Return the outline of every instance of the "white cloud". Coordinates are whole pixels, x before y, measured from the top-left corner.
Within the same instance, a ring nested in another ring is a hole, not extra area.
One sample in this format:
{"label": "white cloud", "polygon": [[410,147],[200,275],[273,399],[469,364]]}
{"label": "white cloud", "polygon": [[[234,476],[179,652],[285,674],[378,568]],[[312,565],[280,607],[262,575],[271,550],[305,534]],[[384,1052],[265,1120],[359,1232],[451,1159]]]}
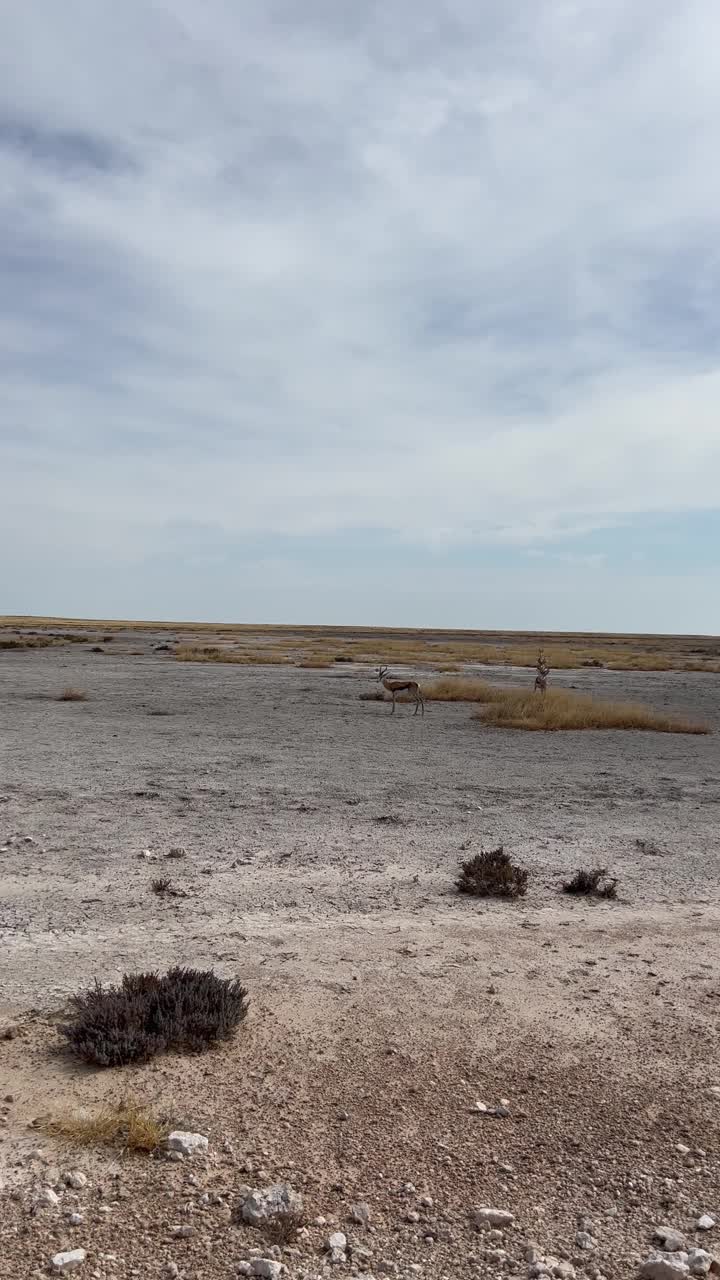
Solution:
{"label": "white cloud", "polygon": [[717,133],[720,122],[720,11],[712,0],[618,2],[535,0],[494,10],[465,0],[439,5],[315,2],[112,4],[107,0],[67,0],[61,7],[16,2],[0,54],[0,264],[9,283],[0,305],[3,465],[15,503],[32,502],[41,529],[72,515],[116,547],[191,518],[239,535],[334,535],[363,528],[401,546],[515,545],[575,536],[647,513],[679,513],[718,506],[720,361]]}

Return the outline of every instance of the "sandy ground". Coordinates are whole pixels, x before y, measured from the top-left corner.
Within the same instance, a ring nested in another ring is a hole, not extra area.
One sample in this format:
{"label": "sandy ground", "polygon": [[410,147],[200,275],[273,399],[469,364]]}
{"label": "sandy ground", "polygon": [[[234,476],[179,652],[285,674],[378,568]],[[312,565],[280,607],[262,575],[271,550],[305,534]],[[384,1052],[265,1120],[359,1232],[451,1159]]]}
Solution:
{"label": "sandy ground", "polygon": [[[345,1269],[440,1277],[528,1274],[523,1249],[529,1238],[585,1275],[630,1276],[649,1248],[654,1224],[670,1221],[693,1243],[712,1249],[720,1229],[698,1234],[694,1219],[703,1212],[720,1216],[720,1004],[720,737],[600,733],[541,735],[485,729],[465,704],[429,704],[425,718],[357,698],[371,686],[367,670],[320,671],[177,663],[134,635],[135,655],[54,650],[1,654],[0,852],[0,1022],[15,1038],[0,1042],[0,1096],[6,1095],[0,1157],[7,1204],[0,1225],[7,1276],[32,1275],[59,1247],[83,1245],[88,1275],[155,1276],[174,1260],[183,1276],[230,1277],[257,1239],[226,1221],[239,1184],[286,1178],[304,1190],[314,1213],[342,1224],[355,1250]],[[232,1048],[196,1059],[170,1059],[126,1072],[81,1072],[55,1054],[55,1023],[67,995],[92,980],[173,963],[206,966],[242,977],[252,994],[252,1015]],[[60,1150],[28,1127],[35,1117],[68,1104],[85,1106],[129,1091],[211,1136],[211,1156],[198,1172],[161,1161],[126,1159],[116,1168],[92,1153]],[[641,700],[720,724],[720,676],[583,672],[555,676],[554,683]],[[529,894],[518,904],[479,904],[452,891],[461,852],[501,842],[530,872]],[[62,1212],[32,1216],[16,1187],[79,1162],[92,1173],[85,1225],[70,1229]],[[569,900],[557,887],[575,867],[599,862],[620,878],[617,904]],[[479,1203],[510,1209],[517,1222],[499,1241],[474,1232],[467,1215]],[[322,1274],[322,1223],[285,1258],[291,1276]],[[497,1120],[471,1114],[474,1102],[509,1099],[510,1116]],[[370,1228],[347,1227],[348,1207],[360,1198],[371,1206]],[[149,882],[169,874],[180,895],[159,901]],[[583,1251],[575,1239],[580,1217],[591,1219],[595,1248]],[[86,703],[53,700],[66,684],[88,691]],[[198,1224],[186,1239],[168,1234],[179,1220]],[[489,677],[527,683],[527,671]],[[196,1202],[208,1189],[218,1194],[218,1206]],[[182,860],[164,860],[174,845],[187,851]]]}

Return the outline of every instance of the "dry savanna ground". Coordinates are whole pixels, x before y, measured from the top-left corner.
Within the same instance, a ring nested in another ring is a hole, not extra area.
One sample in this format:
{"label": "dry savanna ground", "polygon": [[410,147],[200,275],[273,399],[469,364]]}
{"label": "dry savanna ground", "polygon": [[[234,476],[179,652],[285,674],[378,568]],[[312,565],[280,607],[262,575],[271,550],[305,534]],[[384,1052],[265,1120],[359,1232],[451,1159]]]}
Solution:
{"label": "dry savanna ground", "polygon": [[[87,1251],[80,1276],[226,1279],[259,1257],[285,1265],[289,1279],[358,1273],[439,1279],[541,1274],[587,1277],[633,1278],[656,1246],[655,1230],[671,1226],[687,1247],[720,1256],[720,1227],[697,1226],[703,1215],[720,1222],[720,734],[719,642],[711,638],[567,637],[174,626],[8,619],[0,635],[0,1036],[0,1275],[15,1278],[47,1273],[50,1258],[65,1248]],[[232,1041],[203,1055],[171,1054],[125,1068],[91,1069],[57,1051],[69,996],[92,983],[177,964],[240,977],[250,994],[250,1014]],[[527,892],[515,899],[479,899],[455,889],[460,862],[500,845],[527,874]],[[244,1188],[289,1182],[305,1199],[305,1211],[287,1236],[236,1221]],[[425,717],[377,700],[372,665],[382,662],[428,688],[441,679],[476,681],[473,696],[428,696]],[[580,728],[561,733],[521,732],[540,714],[530,671],[540,644],[553,666],[544,715],[580,715]],[[177,1162],[152,1149],[171,1125],[207,1135],[208,1154]],[[595,866],[617,881],[615,899],[565,894],[561,886],[579,869]],[[640,707],[658,728],[590,728],[601,706]],[[478,1230],[473,1215],[483,1205],[513,1215],[511,1223]],[[333,1230],[347,1235],[345,1258],[332,1264],[326,1245]],[[211,649],[210,661],[178,661],[187,649]],[[60,1202],[37,1206],[45,1186]]]}

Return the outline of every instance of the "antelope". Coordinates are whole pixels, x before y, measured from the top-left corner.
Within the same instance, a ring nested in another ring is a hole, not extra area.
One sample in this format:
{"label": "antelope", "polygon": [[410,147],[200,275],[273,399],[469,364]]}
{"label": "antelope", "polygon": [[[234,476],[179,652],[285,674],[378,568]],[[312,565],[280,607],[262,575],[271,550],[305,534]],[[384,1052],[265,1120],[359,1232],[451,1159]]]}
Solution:
{"label": "antelope", "polygon": [[544,695],[547,688],[547,680],[550,670],[542,650],[539,652],[536,665],[537,671],[534,684],[534,691],[538,691]]}
{"label": "antelope", "polygon": [[424,701],[418,683],[414,680],[399,680],[388,678],[388,667],[379,667],[377,674],[377,679],[392,695],[392,708],[391,715],[395,713],[396,695],[401,692],[407,692],[415,702],[415,708],[414,715],[416,715],[420,706],[424,717]]}

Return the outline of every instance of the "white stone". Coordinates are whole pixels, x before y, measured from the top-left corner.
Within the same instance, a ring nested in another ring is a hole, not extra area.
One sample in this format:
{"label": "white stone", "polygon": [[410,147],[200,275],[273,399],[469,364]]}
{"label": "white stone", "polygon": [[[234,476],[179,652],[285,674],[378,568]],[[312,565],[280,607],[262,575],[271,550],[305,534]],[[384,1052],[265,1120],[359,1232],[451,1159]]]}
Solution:
{"label": "white stone", "polygon": [[363,1226],[367,1226],[370,1218],[370,1209],[368,1204],[364,1202],[358,1202],[352,1206],[350,1218],[354,1222]]}
{"label": "white stone", "polygon": [[688,1256],[688,1264],[691,1275],[702,1276],[709,1274],[713,1260],[713,1256],[706,1251],[700,1248],[691,1250]]}
{"label": "white stone", "polygon": [[76,1226],[82,1225],[84,1221],[84,1216],[80,1213],[74,1212],[69,1215],[68,1220],[71,1226]]}
{"label": "white stone", "polygon": [[581,1230],[576,1233],[575,1240],[577,1247],[586,1251],[590,1251],[594,1249],[596,1245],[596,1241],[589,1232]]}
{"label": "white stone", "polygon": [[688,1266],[681,1258],[656,1258],[647,1259],[641,1266],[638,1273],[639,1280],[676,1280],[680,1277],[686,1276],[690,1274]]}
{"label": "white stone", "polygon": [[709,1214],[703,1214],[697,1221],[696,1225],[698,1230],[705,1231],[711,1230],[715,1225],[715,1221]]}
{"label": "white stone", "polygon": [[474,1221],[476,1226],[481,1227],[489,1226],[494,1227],[506,1227],[512,1224],[514,1220],[514,1215],[508,1211],[483,1206],[474,1210]]}
{"label": "white stone", "polygon": [[86,1187],[88,1183],[88,1178],[81,1170],[73,1170],[66,1173],[63,1179],[66,1185],[71,1188],[77,1190]]}
{"label": "white stone", "polygon": [[344,1254],[347,1247],[347,1239],[344,1232],[336,1231],[329,1236],[327,1242],[327,1250],[333,1254]]}
{"label": "white stone", "polygon": [[60,1204],[60,1200],[55,1191],[51,1188],[46,1186],[41,1188],[38,1192],[35,1198],[35,1203],[38,1208],[49,1207],[55,1208]]}
{"label": "white stone", "polygon": [[720,1086],[711,1086],[709,1092],[716,1098],[720,1099]]}
{"label": "white stone", "polygon": [[654,1233],[654,1237],[665,1251],[672,1253],[682,1250],[686,1247],[683,1235],[679,1232],[671,1227],[662,1225],[655,1228]]}
{"label": "white stone", "polygon": [[686,1145],[682,1143],[676,1143],[676,1149],[680,1155],[688,1155],[690,1152],[690,1148]]}
{"label": "white stone", "polygon": [[79,1248],[74,1250],[58,1253],[52,1258],[51,1263],[54,1270],[61,1273],[69,1272],[83,1265],[86,1259],[86,1251]]}
{"label": "white stone", "polygon": [[169,1152],[176,1152],[186,1157],[191,1157],[200,1152],[207,1152],[209,1144],[208,1138],[202,1134],[183,1131],[174,1131],[169,1134],[166,1143]]}
{"label": "white stone", "polygon": [[267,1188],[255,1190],[245,1197],[242,1203],[240,1214],[243,1221],[256,1226],[278,1215],[302,1211],[302,1197],[288,1184],[278,1184]]}
{"label": "white stone", "polygon": [[252,1275],[265,1278],[263,1280],[278,1280],[282,1273],[283,1268],[281,1263],[271,1259],[257,1258],[252,1261]]}

